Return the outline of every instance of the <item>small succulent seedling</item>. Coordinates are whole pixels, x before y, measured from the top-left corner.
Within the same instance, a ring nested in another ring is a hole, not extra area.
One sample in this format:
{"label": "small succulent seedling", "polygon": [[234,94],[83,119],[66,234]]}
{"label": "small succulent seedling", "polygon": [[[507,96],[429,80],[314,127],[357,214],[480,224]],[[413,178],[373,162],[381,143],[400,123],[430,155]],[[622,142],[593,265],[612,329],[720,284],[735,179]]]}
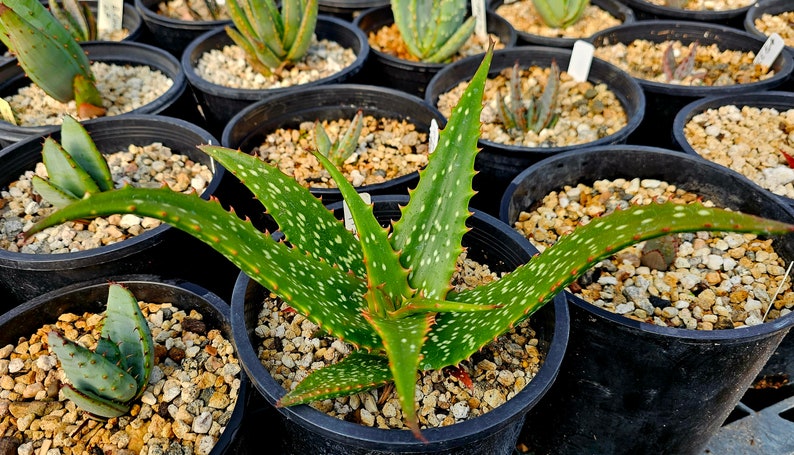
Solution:
{"label": "small succulent seedling", "polygon": [[420,61],[430,63],[443,63],[455,54],[471,36],[475,27],[475,20],[473,16],[467,18],[467,0],[391,0],[391,8],[395,24],[409,52]]}
{"label": "small succulent seedling", "polygon": [[273,0],[229,0],[226,5],[235,27],[226,26],[226,32],[235,43],[245,51],[247,63],[257,71],[265,75],[270,75],[299,60],[306,54],[313,39],[318,13],[318,0],[282,0],[280,9]]}
{"label": "small succulent seedling", "polygon": [[589,4],[589,0],[532,0],[534,6],[543,21],[547,26],[555,28],[564,28],[575,24],[581,17]]}
{"label": "small succulent seedling", "polygon": [[423,440],[416,413],[415,388],[420,370],[439,370],[459,364],[536,311],[595,264],[623,247],[668,233],[707,230],[777,233],[794,232],[793,225],[696,204],[682,205],[671,203],[634,207],[597,219],[565,236],[542,253],[500,279],[469,290],[452,291],[450,283],[459,257],[469,211],[485,83],[493,52],[491,47],[439,136],[437,145],[398,221],[386,229],[380,226],[371,209],[344,177],[322,154],[315,154],[334,179],[351,213],[358,236],[347,230],[322,203],[294,179],[256,157],[224,147],[205,145],[200,147],[241,180],[264,205],[284,234],[282,242],[223,208],[218,201],[175,192],[167,188],[141,189],[130,187],[90,195],[36,224],[26,235],[66,220],[115,213],[134,213],[161,219],[211,245],[257,282],[264,286],[329,334],[352,344],[354,351],[336,364],[314,371],[278,400],[281,407],[354,394],[393,383],[407,426]]}
{"label": "small succulent seedling", "polygon": [[[212,20],[217,20],[222,19],[226,17],[225,13],[225,9],[215,0],[204,0],[203,4],[206,9],[207,13]],[[193,19],[194,20],[206,20],[204,16],[200,12],[195,9],[191,7],[190,2],[186,2],[189,12]]]}
{"label": "small succulent seedling", "polygon": [[641,264],[655,270],[666,271],[675,260],[681,240],[676,235],[666,235],[646,241],[642,248],[640,260]]}
{"label": "small succulent seedling", "polygon": [[318,151],[336,166],[339,166],[356,151],[360,135],[363,128],[363,118],[362,111],[359,110],[354,117],[349,127],[345,131],[340,133],[335,141],[331,141],[325,129],[319,121],[315,123],[315,144]]}
{"label": "small succulent seedling", "polygon": [[48,179],[37,176],[33,177],[32,181],[33,189],[46,200],[57,207],[62,207],[82,198],[87,194],[109,190],[114,187],[111,173],[104,157],[97,147],[84,127],[76,120],[69,116],[64,116],[61,128],[61,145],[50,136],[45,139],[42,151],[43,162],[47,171]]}
{"label": "small succulent seedling", "polygon": [[61,102],[76,101],[78,115],[82,118],[88,118],[104,115],[105,111],[87,56],[71,34],[45,7],[39,0],[1,0],[0,5],[0,39],[16,57],[25,74],[48,95]]}
{"label": "small succulent seedling", "polygon": [[49,8],[54,17],[59,20],[78,42],[96,40],[98,35],[96,19],[88,4],[79,0],[62,0],[62,4],[57,0],[49,0]]}
{"label": "small succulent seedling", "polygon": [[537,133],[546,128],[553,127],[558,117],[556,111],[558,103],[560,82],[560,71],[556,61],[552,60],[548,79],[540,97],[536,97],[530,94],[526,94],[521,88],[521,71],[517,62],[513,65],[508,86],[509,94],[509,101],[505,101],[500,92],[497,99],[499,116],[502,123],[507,131],[515,135],[522,135],[529,130]]}
{"label": "small succulent seedling", "polygon": [[665,76],[666,82],[676,81],[680,81],[689,76],[695,79],[701,79],[705,77],[707,73],[706,69],[695,70],[696,53],[698,48],[698,41],[693,42],[689,51],[678,64],[674,54],[673,43],[670,43],[665,49],[663,55],[663,69]]}
{"label": "small succulent seedling", "polygon": [[64,384],[62,391],[64,396],[89,413],[100,418],[111,418],[123,415],[129,411],[132,402],[143,394],[154,364],[154,344],[148,324],[141,311],[136,297],[120,284],[110,284],[106,312],[99,339],[94,351],[67,339],[55,331],[48,332],[48,344],[59,360],[69,383]]}

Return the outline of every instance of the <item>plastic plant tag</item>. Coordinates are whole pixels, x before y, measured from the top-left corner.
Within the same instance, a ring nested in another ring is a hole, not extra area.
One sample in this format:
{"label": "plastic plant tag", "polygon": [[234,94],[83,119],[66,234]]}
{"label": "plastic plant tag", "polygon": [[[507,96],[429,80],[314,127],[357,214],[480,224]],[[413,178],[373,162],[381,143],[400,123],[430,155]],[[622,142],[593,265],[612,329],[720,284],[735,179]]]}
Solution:
{"label": "plastic plant tag", "polygon": [[9,102],[2,98],[0,98],[0,118],[14,125],[18,125],[14,114]]}
{"label": "plastic plant tag", "polygon": [[577,40],[573,46],[568,68],[567,71],[570,76],[577,82],[585,82],[588,78],[592,60],[594,55],[594,45],[582,40]]}
{"label": "plastic plant tag", "polygon": [[[354,234],[356,234],[356,230],[352,215],[349,208],[348,204],[343,200],[343,219],[345,227]],[[358,193],[363,201],[367,204],[371,204],[371,198],[370,194],[365,192]]]}
{"label": "plastic plant tag", "polygon": [[428,154],[433,153],[436,148],[438,144],[439,134],[439,128],[438,124],[435,119],[432,119],[431,122],[428,141]]}
{"label": "plastic plant tag", "polygon": [[487,26],[486,13],[485,0],[472,0],[471,2],[472,14],[475,18],[475,32],[478,37],[483,38],[487,37]]}
{"label": "plastic plant tag", "polygon": [[771,34],[757,54],[753,62],[754,64],[764,66],[762,67],[770,68],[778,56],[785,46],[785,42],[778,33]]}
{"label": "plastic plant tag", "polygon": [[97,29],[101,31],[114,31],[122,29],[122,24],[124,0],[99,0],[98,7]]}

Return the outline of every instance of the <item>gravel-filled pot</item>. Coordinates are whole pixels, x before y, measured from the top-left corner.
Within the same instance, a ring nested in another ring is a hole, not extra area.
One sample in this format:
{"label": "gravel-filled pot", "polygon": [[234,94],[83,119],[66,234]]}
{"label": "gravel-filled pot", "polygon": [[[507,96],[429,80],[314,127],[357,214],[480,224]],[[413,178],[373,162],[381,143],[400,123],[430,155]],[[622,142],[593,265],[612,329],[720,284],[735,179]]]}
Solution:
{"label": "gravel-filled pot", "polygon": [[231,19],[203,20],[187,20],[173,18],[159,12],[159,6],[164,0],[134,0],[133,4],[139,14],[149,33],[151,40],[163,49],[169,52],[177,58],[181,57],[182,53],[189,43],[199,36],[209,31],[232,23]]}
{"label": "gravel-filled pot", "polygon": [[[60,253],[46,253],[25,252],[0,249],[0,291],[4,311],[41,294],[79,281],[126,273],[154,273],[167,277],[185,277],[228,299],[237,271],[223,257],[185,233],[163,224],[132,237],[86,250]],[[129,145],[146,146],[156,142],[170,148],[172,153],[185,155],[194,162],[206,165],[213,173],[201,195],[206,199],[216,191],[225,171],[195,146],[206,143],[219,143],[216,138],[197,126],[179,119],[154,115],[130,115],[103,118],[82,122],[100,151],[106,154],[128,149]],[[60,142],[60,127],[51,127],[38,136],[28,138],[0,151],[0,167],[4,170],[0,185],[4,191],[24,173],[31,171],[42,161],[42,142],[47,135]]]}
{"label": "gravel-filled pot", "polygon": [[[491,0],[488,5],[488,9],[492,11],[509,22],[516,31],[518,38],[517,45],[530,45],[572,48],[575,42],[580,39],[586,39],[595,31],[621,24],[633,23],[636,19],[633,10],[619,0],[590,0],[590,7],[595,9],[601,14],[605,13],[615,21],[607,25],[603,19],[599,20],[597,13],[593,12],[593,20],[586,17],[587,13],[576,23],[566,28],[555,28],[544,25],[542,30],[548,30],[548,33],[543,33],[539,29],[537,33],[533,33],[526,27],[521,27],[519,17],[528,16],[525,20],[529,21],[529,17],[536,18],[536,15],[527,11],[535,11],[531,0],[519,0],[511,2],[502,0]],[[518,18],[508,13],[507,8],[517,8]],[[523,4],[524,8],[510,7],[511,4]],[[592,24],[585,24],[584,21],[592,21]],[[600,27],[598,23],[605,23]],[[585,32],[592,29],[590,33]]]}
{"label": "gravel-filled pot", "polygon": [[[498,142],[481,137],[479,144],[481,150],[476,157],[475,168],[479,171],[474,180],[475,190],[479,190],[472,202],[473,206],[493,215],[498,215],[500,198],[511,180],[527,167],[542,159],[571,149],[625,142],[629,136],[642,122],[646,109],[645,96],[639,84],[625,72],[610,64],[593,59],[587,81],[595,86],[603,84],[613,93],[625,114],[625,126],[608,134],[591,137],[570,145],[558,145],[540,144],[535,146],[515,145]],[[495,51],[488,78],[493,78],[511,67],[517,62],[522,69],[536,67],[548,68],[554,60],[563,72],[567,69],[571,55],[571,49],[537,46],[522,46]],[[448,65],[430,81],[424,98],[429,104],[438,107],[440,97],[463,82],[470,80],[477,68],[479,57],[471,57]],[[496,98],[486,90],[486,105],[497,106]],[[498,123],[497,115],[488,122]],[[580,126],[571,124],[578,131]],[[560,105],[560,110],[567,108]]]}
{"label": "gravel-filled pot", "polygon": [[789,53],[794,54],[794,36],[791,35],[794,30],[791,23],[786,18],[794,14],[794,4],[785,0],[759,0],[752,5],[747,11],[745,15],[743,24],[746,31],[762,39],[766,40],[773,33],[778,33],[783,39],[786,45],[786,49]]}
{"label": "gravel-filled pot", "polygon": [[[657,58],[655,53],[648,51],[636,53],[644,59],[636,62],[630,54],[610,57],[600,48],[618,44],[630,45],[637,40],[648,40],[654,47],[661,43],[679,41],[684,46],[690,46],[697,41],[699,50],[704,51],[696,58],[694,70],[707,70],[709,79],[721,71],[722,60],[718,62],[705,51],[707,46],[715,45],[723,55],[731,51],[736,62],[739,55],[757,54],[764,44],[763,40],[742,30],[710,23],[673,20],[651,20],[616,27],[596,33],[588,40],[596,46],[596,57],[609,61],[630,73],[639,83],[645,93],[647,105],[653,107],[648,109],[642,123],[629,138],[628,142],[634,144],[675,148],[675,143],[672,137],[672,122],[678,111],[686,104],[700,98],[711,96],[746,93],[773,89],[785,83],[794,69],[794,61],[790,54],[783,52],[775,60],[769,70],[775,73],[770,76],[754,77],[755,67],[751,64],[741,69],[744,73],[750,75],[747,82],[738,83],[734,80],[723,84],[684,84],[640,77],[634,70],[653,69],[653,73],[663,74],[662,58]],[[733,75],[738,76],[739,70],[729,67]],[[681,65],[684,55],[677,57],[677,64]]]}
{"label": "gravel-filled pot", "polygon": [[[232,335],[228,304],[215,294],[189,281],[164,279],[151,274],[111,276],[112,282],[123,285],[141,302],[146,303],[147,320],[154,335],[156,350],[171,351],[174,358],[165,355],[155,356],[155,371],[150,378],[147,394],[136,404],[138,411],[135,415],[113,419],[106,424],[90,419],[59,395],[57,386],[52,393],[28,397],[5,390],[3,398],[12,411],[3,413],[2,420],[13,429],[4,433],[6,447],[13,446],[13,452],[28,450],[34,454],[49,443],[56,452],[83,447],[86,453],[107,450],[148,453],[159,448],[164,452],[175,446],[210,455],[240,454],[241,427],[250,393],[250,382],[240,366]],[[27,374],[41,382],[59,378],[54,356],[45,343],[34,343],[33,339],[41,337],[43,327],[55,325],[64,334],[70,321],[80,320],[85,313],[97,315],[105,311],[109,285],[105,279],[77,283],[57,289],[24,303],[0,316],[0,346],[16,348],[13,358],[23,366],[16,376]],[[207,433],[194,433],[185,421],[190,412],[197,412],[195,419],[210,417],[215,426]],[[164,399],[165,380],[183,388],[183,394]],[[173,323],[172,315],[183,317],[184,325],[176,324],[169,329],[161,323]],[[179,427],[178,434],[194,438],[190,440],[179,439],[170,429]],[[20,415],[16,409],[39,409],[35,416],[28,412]],[[17,419],[33,421],[29,427],[15,425]],[[180,380],[173,378],[181,373],[187,375],[192,371],[196,376]],[[28,345],[41,347],[38,351],[25,349]],[[170,428],[168,432],[156,434],[157,429]],[[184,360],[177,358],[176,351],[182,351]],[[218,381],[206,382],[209,376],[217,377]],[[189,403],[191,395],[202,397]],[[157,308],[151,305],[160,305],[158,326]],[[48,431],[36,430],[47,425]],[[86,344],[90,337],[79,339]],[[91,330],[83,325],[78,330]],[[166,412],[165,407],[172,408],[172,413]],[[194,321],[189,327],[187,319]],[[203,356],[206,360],[197,362]]]}
{"label": "gravel-filled pot", "polygon": [[[394,89],[376,86],[353,84],[331,84],[312,87],[293,93],[284,93],[251,104],[231,119],[224,130],[221,140],[223,146],[251,153],[279,130],[297,131],[300,125],[307,122],[352,120],[359,109],[363,115],[386,120],[383,124],[387,132],[391,127],[392,138],[384,137],[382,144],[389,152],[387,156],[381,157],[365,150],[366,156],[372,156],[375,160],[360,158],[361,165],[351,164],[352,170],[361,170],[373,183],[355,183],[357,191],[372,194],[407,194],[408,189],[417,186],[421,155],[427,156],[426,146],[432,120],[443,126],[445,119],[439,112],[419,98]],[[232,182],[228,178],[223,181],[219,198],[235,208],[236,213],[243,213],[255,220],[261,215],[261,205],[256,202],[248,190],[236,179]],[[341,194],[335,186],[311,184],[308,178],[306,182],[314,195],[322,198],[324,203],[328,204],[341,200]],[[388,169],[379,168],[377,163],[388,163],[391,156],[411,150],[401,161],[394,157],[394,166],[389,165]],[[396,122],[404,122],[412,126],[402,139]],[[378,171],[395,176],[381,181],[377,178]],[[366,150],[370,143],[365,138],[357,140]],[[287,173],[298,166],[285,165]],[[309,149],[314,147],[313,140],[305,144]],[[412,166],[418,168],[410,172],[406,171]],[[251,201],[251,207],[246,209],[247,201]],[[302,148],[302,144],[296,143],[297,148]]]}
{"label": "gravel-filled pot", "polygon": [[181,58],[181,63],[189,83],[193,89],[209,126],[210,132],[219,136],[228,121],[245,107],[254,102],[270,96],[288,92],[297,93],[309,86],[348,82],[361,71],[370,52],[370,48],[364,34],[349,22],[326,15],[319,15],[315,30],[316,39],[331,41],[346,49],[350,49],[355,55],[355,60],[349,65],[334,74],[309,82],[296,85],[263,89],[247,89],[230,87],[214,83],[202,78],[196,69],[198,62],[204,54],[234,44],[222,26],[201,35],[188,44]]}
{"label": "gravel-filled pot", "polygon": [[[441,427],[422,429],[426,442],[418,440],[410,431],[369,427],[335,418],[307,405],[276,408],[281,417],[272,421],[278,428],[280,446],[274,450],[284,454],[317,453],[355,455],[376,455],[404,453],[508,455],[514,452],[517,433],[520,429],[527,409],[534,405],[551,385],[565,350],[565,341],[567,337],[567,309],[559,294],[553,301],[531,316],[531,323],[541,341],[538,348],[546,353],[544,363],[534,378],[515,396],[496,408],[478,417]],[[242,273],[236,284],[232,300],[233,330],[243,366],[257,389],[271,406],[286,392],[264,366],[257,355],[258,337],[255,331],[263,300],[269,292]],[[464,236],[463,241],[470,258],[487,264],[495,271],[508,271],[530,259],[533,251],[523,239],[493,217],[477,212],[467,223],[473,229]],[[407,203],[407,196],[375,196],[375,215],[383,224],[400,217],[399,205]],[[336,209],[341,213],[341,204],[337,204]]]}
{"label": "gravel-filled pot", "polygon": [[[90,62],[101,62],[109,65],[130,66],[145,66],[157,71],[169,79],[172,83],[161,95],[150,102],[120,115],[135,114],[157,114],[179,118],[195,123],[201,119],[183,71],[177,59],[162,49],[146,44],[128,41],[118,42],[88,42],[80,46],[87,52]],[[17,93],[20,88],[33,84],[18,64],[16,58],[0,65],[0,96],[5,98]],[[49,129],[51,125],[27,126],[18,126],[4,120],[0,120],[0,145],[7,146],[29,136],[41,136],[45,130]]]}
{"label": "gravel-filled pot", "polygon": [[[367,62],[365,66],[365,75],[368,83],[394,88],[422,98],[429,81],[449,63],[431,63],[409,60],[372,48]],[[367,37],[384,27],[394,25],[394,16],[390,5],[386,5],[368,9],[360,13],[355,19],[353,23],[364,32]],[[512,47],[516,44],[518,36],[515,30],[507,21],[490,11],[486,11],[486,29],[488,33],[497,37],[501,47],[508,48]],[[453,60],[461,58],[457,55]]]}
{"label": "gravel-filled pot", "polygon": [[678,8],[666,5],[664,1],[656,0],[621,0],[633,9],[637,16],[638,20],[676,20],[709,22],[741,29],[744,17],[749,8],[754,4],[755,0],[744,0],[741,6],[728,9],[716,9],[712,6],[699,9],[691,7]]}
{"label": "gravel-filled pot", "polygon": [[[528,415],[521,441],[537,454],[571,454],[594,453],[626,454],[649,453],[685,455],[700,454],[734,408],[794,323],[794,314],[789,313],[757,325],[709,330],[689,329],[646,322],[599,307],[574,295],[570,287],[566,292],[572,319],[570,340],[560,373],[551,390]],[[514,226],[523,211],[534,210],[548,194],[581,184],[593,185],[596,180],[637,179],[638,185],[666,182],[679,190],[694,193],[718,206],[771,218],[792,221],[794,211],[780,200],[737,173],[697,157],[661,148],[627,145],[612,145],[567,152],[546,159],[527,169],[514,179],[501,202],[500,219]],[[794,239],[789,236],[773,239],[771,244],[779,255],[788,262],[794,257]],[[691,291],[704,298],[710,284],[703,281]],[[584,204],[588,197],[582,189],[582,199],[570,199],[571,204]],[[592,194],[593,202],[600,196]]]}

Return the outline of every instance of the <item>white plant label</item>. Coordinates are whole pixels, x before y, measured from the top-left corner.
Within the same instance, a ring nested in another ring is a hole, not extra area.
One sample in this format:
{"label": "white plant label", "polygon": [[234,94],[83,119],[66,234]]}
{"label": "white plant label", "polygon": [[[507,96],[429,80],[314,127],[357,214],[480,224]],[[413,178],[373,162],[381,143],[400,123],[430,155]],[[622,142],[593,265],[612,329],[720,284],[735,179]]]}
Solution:
{"label": "white plant label", "polygon": [[583,82],[587,81],[594,53],[594,47],[591,43],[581,40],[576,40],[573,46],[568,68],[567,71],[570,76],[577,82]]}
{"label": "white plant label", "polygon": [[[355,235],[356,233],[355,223],[354,222],[347,203],[343,200],[343,218],[345,227]],[[369,193],[363,192],[359,194],[363,201],[367,204],[371,204],[371,197]]]}
{"label": "white plant label", "polygon": [[759,51],[754,60],[754,64],[760,65],[769,68],[771,67],[778,56],[785,46],[784,41],[780,35],[776,33],[772,33]]}
{"label": "white plant label", "polygon": [[122,24],[124,0],[99,0],[98,7],[97,29],[101,32],[110,32],[120,30],[122,29]]}
{"label": "white plant label", "polygon": [[435,119],[432,119],[431,122],[428,141],[428,154],[433,153],[436,148],[438,144],[439,136],[439,128],[438,124]]}
{"label": "white plant label", "polygon": [[471,2],[472,14],[475,19],[475,32],[477,36],[481,38],[485,38],[488,36],[487,31],[487,22],[486,13],[485,0],[472,0]]}
{"label": "white plant label", "polygon": [[14,125],[17,125],[16,119],[14,115],[13,111],[8,101],[0,97],[0,118]]}

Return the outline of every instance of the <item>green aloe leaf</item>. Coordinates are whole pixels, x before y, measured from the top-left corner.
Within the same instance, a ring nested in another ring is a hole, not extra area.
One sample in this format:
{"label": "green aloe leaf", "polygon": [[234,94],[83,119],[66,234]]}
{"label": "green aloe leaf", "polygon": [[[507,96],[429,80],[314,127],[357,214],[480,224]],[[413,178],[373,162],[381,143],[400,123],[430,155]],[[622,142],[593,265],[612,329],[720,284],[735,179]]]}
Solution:
{"label": "green aloe leaf", "polygon": [[110,170],[106,161],[85,128],[76,120],[70,116],[64,116],[61,128],[61,147],[72,157],[79,167],[86,170],[98,187],[100,191],[105,191],[113,188],[114,184]]}
{"label": "green aloe leaf", "polygon": [[685,204],[666,203],[632,207],[592,221],[588,225],[580,226],[570,234],[562,237],[552,246],[503,278],[474,289],[450,294],[448,299],[483,304],[498,302],[504,305],[492,311],[481,313],[440,313],[429,337],[433,342],[426,343],[422,369],[435,369],[455,364],[468,357],[504,331],[504,327],[512,326],[533,313],[599,261],[609,257],[626,247],[645,240],[677,232],[712,231],[752,232],[770,235],[794,232],[793,225],[717,208],[707,208],[700,204]]}
{"label": "green aloe leaf", "polygon": [[87,193],[92,193],[99,192],[100,188],[87,171],[83,169],[67,151],[51,137],[46,137],[42,151],[42,160],[48,172],[49,181],[56,187],[76,198],[81,198]]}
{"label": "green aloe leaf", "polygon": [[129,405],[109,400],[95,394],[88,392],[82,392],[67,384],[63,387],[62,392],[64,397],[72,401],[80,408],[94,415],[106,418],[112,418],[121,416],[127,413],[131,409]]}

